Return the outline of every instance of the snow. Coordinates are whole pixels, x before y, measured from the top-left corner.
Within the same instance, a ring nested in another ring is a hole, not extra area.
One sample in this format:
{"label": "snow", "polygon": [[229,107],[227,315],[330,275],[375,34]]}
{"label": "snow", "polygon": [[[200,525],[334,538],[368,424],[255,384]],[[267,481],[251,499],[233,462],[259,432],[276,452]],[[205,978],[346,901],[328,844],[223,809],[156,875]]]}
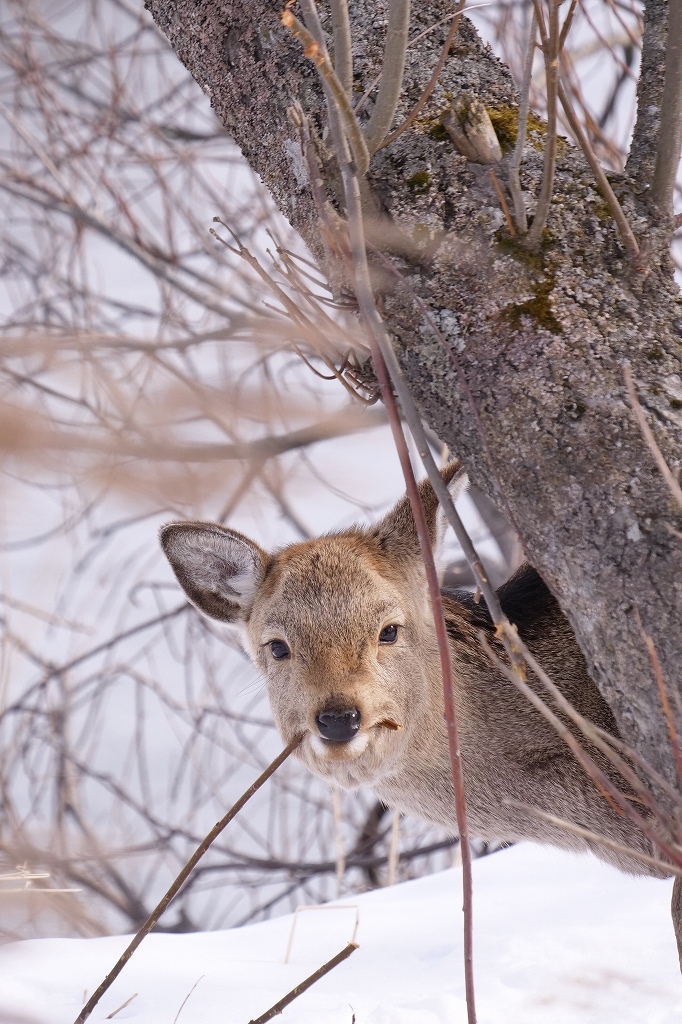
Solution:
{"label": "snow", "polygon": [[[359,950],[276,1017],[284,1024],[351,1024],[353,1012],[358,1024],[457,1024],[466,1020],[462,966],[461,869],[455,869],[350,898],[323,907],[298,911],[288,964],[285,960],[294,915],[238,929],[185,935],[149,935],[92,1015],[92,1022],[102,1022],[134,996],[112,1019],[148,1024],[248,1024],[352,940],[357,917]],[[474,862],[475,963],[479,1024],[671,1024],[682,1020],[682,988],[669,910],[671,882],[625,876],[594,859],[523,843],[511,849]],[[87,992],[91,994],[125,947],[126,937],[91,939],[50,939],[19,942],[0,949],[0,1023],[8,1024],[72,1024]]]}

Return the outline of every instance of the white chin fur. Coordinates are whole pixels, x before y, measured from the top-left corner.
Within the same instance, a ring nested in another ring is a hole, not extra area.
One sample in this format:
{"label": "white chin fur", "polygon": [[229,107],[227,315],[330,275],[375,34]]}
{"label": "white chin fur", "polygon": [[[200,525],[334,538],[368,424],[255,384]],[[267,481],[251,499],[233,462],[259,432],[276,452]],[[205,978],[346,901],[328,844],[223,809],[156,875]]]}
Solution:
{"label": "white chin fur", "polygon": [[331,759],[334,755],[334,747],[338,746],[348,756],[353,758],[358,757],[365,751],[369,742],[369,734],[366,732],[361,732],[351,740],[344,744],[339,745],[331,744],[315,734],[309,734],[309,744],[312,751],[319,759],[324,760]]}

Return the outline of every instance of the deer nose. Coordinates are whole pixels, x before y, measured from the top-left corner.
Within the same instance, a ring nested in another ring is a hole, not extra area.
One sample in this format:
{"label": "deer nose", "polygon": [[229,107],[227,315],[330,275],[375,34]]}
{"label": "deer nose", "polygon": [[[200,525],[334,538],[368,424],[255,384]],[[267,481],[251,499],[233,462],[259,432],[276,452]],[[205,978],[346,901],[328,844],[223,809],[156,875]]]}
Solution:
{"label": "deer nose", "polygon": [[358,732],[360,725],[360,711],[356,708],[348,708],[344,709],[336,709],[323,711],[317,715],[315,720],[321,737],[329,742],[336,743],[342,743],[350,741]]}

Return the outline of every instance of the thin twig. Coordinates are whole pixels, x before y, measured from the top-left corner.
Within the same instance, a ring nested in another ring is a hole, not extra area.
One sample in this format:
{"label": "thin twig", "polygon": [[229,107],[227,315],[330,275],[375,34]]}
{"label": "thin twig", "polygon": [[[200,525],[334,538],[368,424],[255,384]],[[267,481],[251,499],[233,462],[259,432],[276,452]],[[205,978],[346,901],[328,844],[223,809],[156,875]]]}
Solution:
{"label": "thin twig", "polygon": [[382,63],[382,76],[374,109],[364,130],[364,134],[370,154],[375,153],[381,146],[391,126],[398,104],[402,86],[408,40],[410,17],[410,0],[389,0],[389,10],[387,31]]}
{"label": "thin twig", "polygon": [[640,631],[648,651],[659,693],[661,703],[666,720],[677,769],[678,779],[682,790],[682,755],[680,748],[679,740],[672,713],[665,683],[653,639],[644,629],[639,611],[635,609]]}
{"label": "thin twig", "polygon": [[436,85],[445,64],[460,23],[466,0],[460,0],[447,36],[431,78],[417,102],[401,125],[384,139],[377,149],[378,150],[390,145],[411,125],[418,116],[430,97]]}
{"label": "thin twig", "polygon": [[660,124],[651,197],[663,215],[670,216],[682,144],[682,0],[668,0],[668,26],[667,30],[665,79],[660,112]]}
{"label": "thin twig", "polygon": [[[676,836],[676,822],[669,817],[650,791],[634,771],[626,758],[635,759],[634,751],[601,729],[575,709],[540,665],[520,637],[517,641],[522,656],[538,680],[547,690],[558,709],[565,714],[568,719],[573,722],[587,741],[600,750],[647,807],[672,836]],[[535,694],[535,706],[554,727],[553,713],[539,695]],[[591,771],[591,757],[584,751],[586,760],[582,765],[609,801],[609,798],[603,787]],[[652,778],[653,774],[643,758],[638,761],[648,778]],[[679,794],[672,791],[673,798],[679,802]],[[527,683],[522,679],[522,687],[527,687]],[[623,756],[619,756],[616,750],[620,751]]]}
{"label": "thin twig", "polygon": [[331,7],[334,50],[334,69],[344,91],[350,98],[353,80],[352,40],[347,0],[331,0]]}
{"label": "thin twig", "polygon": [[[507,518],[520,542],[526,556],[528,557],[521,525],[517,520],[507,497],[496,463],[482,418],[461,361],[453,347],[440,329],[430,309],[416,290],[388,257],[372,245],[372,251],[386,269],[400,282],[401,286],[408,293],[446,353],[455,371],[460,389],[468,401],[472,417],[480,436],[491,473],[497,487],[497,491],[502,501]],[[488,593],[481,591],[487,599],[494,599],[494,591],[490,586]],[[498,624],[495,618],[495,604],[488,606],[494,621]],[[467,550],[473,550],[469,540]]]}
{"label": "thin twig", "polygon": [[571,4],[560,33],[559,42],[559,54],[563,50],[572,24],[577,7],[577,0],[571,0]]}
{"label": "thin twig", "polygon": [[284,1010],[288,1005],[309,988],[333,969],[345,960],[359,947],[356,943],[350,942],[345,948],[298,985],[262,1015],[250,1021],[249,1024],[265,1024]]}
{"label": "thin twig", "polygon": [[536,807],[514,799],[503,799],[503,804],[517,808],[568,831],[596,843],[637,858],[643,862],[671,874],[679,874],[680,870],[661,860],[635,850],[607,837],[591,831],[574,823],[544,811]]}
{"label": "thin twig", "polygon": [[[674,864],[682,866],[682,852],[673,848],[677,840],[671,837],[671,842],[667,842],[650,827],[651,819],[647,820],[634,810],[626,794],[622,793],[585,750],[568,728],[518,673],[503,662],[491,648],[482,630],[479,636],[481,644],[494,667],[515,685],[543,717],[547,719],[572,752],[578,762],[603,795],[618,811],[641,831]],[[535,675],[546,685],[550,685],[553,698],[565,713],[577,714],[560,692],[542,670],[528,650],[524,647],[524,656]]]}
{"label": "thin twig", "polygon": [[[348,97],[334,70],[323,42],[318,42],[313,35],[291,12],[287,6],[281,15],[281,22],[304,47],[304,55],[314,63],[320,75],[328,101],[332,97],[339,111],[352,151],[358,174],[362,177],[366,172],[369,165],[369,153],[366,142],[351,108]],[[311,6],[317,19],[317,12],[313,0],[301,0],[301,7],[307,11]]]}
{"label": "thin twig", "polygon": [[[447,14],[414,36],[410,40],[408,44],[408,49],[436,30],[442,25],[451,20],[451,15]],[[362,110],[369,97],[373,91],[381,81],[382,73],[381,72],[369,83],[360,99],[356,104],[354,108],[356,115]],[[473,10],[485,7],[492,6],[491,0],[487,2],[472,5],[466,8],[467,12]]]}
{"label": "thin twig", "polygon": [[643,435],[665,481],[678,505],[682,508],[682,488],[667,464],[662,454],[644,414],[636,394],[629,361],[625,361],[623,365],[623,374],[632,407]]}
{"label": "thin twig", "polygon": [[[439,651],[443,684],[445,713],[452,771],[456,815],[462,848],[465,982],[468,1022],[474,1024],[476,1020],[473,966],[473,929],[471,860],[462,764],[458,730],[453,698],[454,687],[451,658],[439,583],[423,506],[412,468],[385,360],[386,356],[395,358],[384,324],[375,302],[370,279],[358,176],[351,164],[345,137],[340,128],[338,110],[330,108],[330,127],[343,179],[357,301],[371,344],[373,363],[401,464],[419,540],[431,602]],[[437,481],[449,499],[449,494],[436,467]],[[422,441],[413,435],[418,446],[422,444],[429,450],[421,430]]]}
{"label": "thin twig", "polygon": [[489,167],[489,174],[498,196],[502,210],[506,220],[508,232],[513,236],[517,234],[502,187],[493,168]]}
{"label": "thin twig", "polygon": [[114,1018],[120,1011],[128,1006],[138,995],[138,993],[134,993],[119,1006],[113,1011],[107,1015],[106,1020],[110,1020]]}
{"label": "thin twig", "polygon": [[520,169],[525,145],[529,107],[530,90],[535,52],[535,43],[537,32],[537,19],[533,8],[531,15],[526,48],[522,81],[520,87],[520,100],[519,104],[517,136],[514,150],[509,165],[509,185],[514,203],[516,225],[519,233],[524,234],[527,230],[527,214],[520,182]]}
{"label": "thin twig", "polygon": [[198,985],[205,975],[201,975],[197,980],[192,987],[183,1000],[174,1019],[173,1024],[177,1024],[181,1013],[186,1004]]}
{"label": "thin twig", "polygon": [[620,234],[624,245],[633,262],[637,265],[640,259],[640,247],[602,166],[597,157],[586,133],[575,112],[571,100],[559,79],[558,86],[558,96],[564,110],[569,126],[597,181],[600,190],[609,208]]}
{"label": "thin twig", "polygon": [[559,21],[558,10],[560,0],[549,0],[549,31],[545,26],[540,0],[533,0],[536,18],[540,31],[545,68],[546,90],[547,122],[545,144],[545,155],[542,182],[533,220],[528,236],[528,244],[536,250],[540,247],[550,208],[555,174],[557,147],[557,93],[559,62]]}
{"label": "thin twig", "polygon": [[395,884],[399,859],[400,814],[399,810],[395,809],[392,813],[392,822],[389,845],[388,865],[386,885],[391,886]]}
{"label": "thin twig", "polygon": [[468,1024],[476,1024],[475,995],[473,967],[473,924],[471,850],[466,812],[466,802],[459,734],[453,697],[454,683],[449,645],[439,584],[424,512],[411,464],[382,349],[377,342],[373,360],[399,456],[419,540],[422,557],[424,562],[439,652],[443,685],[445,714],[451,764],[457,822],[461,848],[463,876],[464,955],[465,983]]}
{"label": "thin twig", "polygon": [[187,862],[161,900],[138,931],[114,966],[87,1002],[73,1024],[83,1024],[89,1017],[101,998],[121,972],[145,937],[152,929],[184,884],[195,866],[229,823],[251,798],[285,761],[299,745],[302,739],[302,734],[293,739],[262,773],[258,778],[236,802],[223,818],[214,826]]}

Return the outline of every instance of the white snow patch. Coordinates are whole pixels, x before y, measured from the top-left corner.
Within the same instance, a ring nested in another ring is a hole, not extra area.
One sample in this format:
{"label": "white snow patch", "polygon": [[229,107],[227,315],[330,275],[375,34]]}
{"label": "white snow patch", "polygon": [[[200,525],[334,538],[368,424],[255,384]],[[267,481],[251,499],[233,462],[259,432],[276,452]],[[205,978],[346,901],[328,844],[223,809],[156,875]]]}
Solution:
{"label": "white snow patch", "polygon": [[[353,1011],[358,1024],[463,1024],[466,1016],[463,986],[460,869],[452,870],[345,900],[349,912],[300,911],[288,964],[284,960],[292,924],[291,915],[241,929],[188,935],[154,935],[147,937],[90,1019],[100,1023],[136,992],[137,996],[113,1018],[138,1024],[172,1024],[194,984],[177,1024],[248,1024],[352,939],[356,905],[359,910],[358,951],[286,1009],[279,1019],[284,1024],[351,1024]],[[625,876],[592,858],[524,844],[474,863],[475,959],[479,1024],[673,1024],[682,1020],[682,989],[669,910],[671,882]],[[126,937],[86,940],[49,939],[17,943],[0,950],[0,1024],[70,1024],[78,1014],[86,990],[91,994],[126,945]]]}

